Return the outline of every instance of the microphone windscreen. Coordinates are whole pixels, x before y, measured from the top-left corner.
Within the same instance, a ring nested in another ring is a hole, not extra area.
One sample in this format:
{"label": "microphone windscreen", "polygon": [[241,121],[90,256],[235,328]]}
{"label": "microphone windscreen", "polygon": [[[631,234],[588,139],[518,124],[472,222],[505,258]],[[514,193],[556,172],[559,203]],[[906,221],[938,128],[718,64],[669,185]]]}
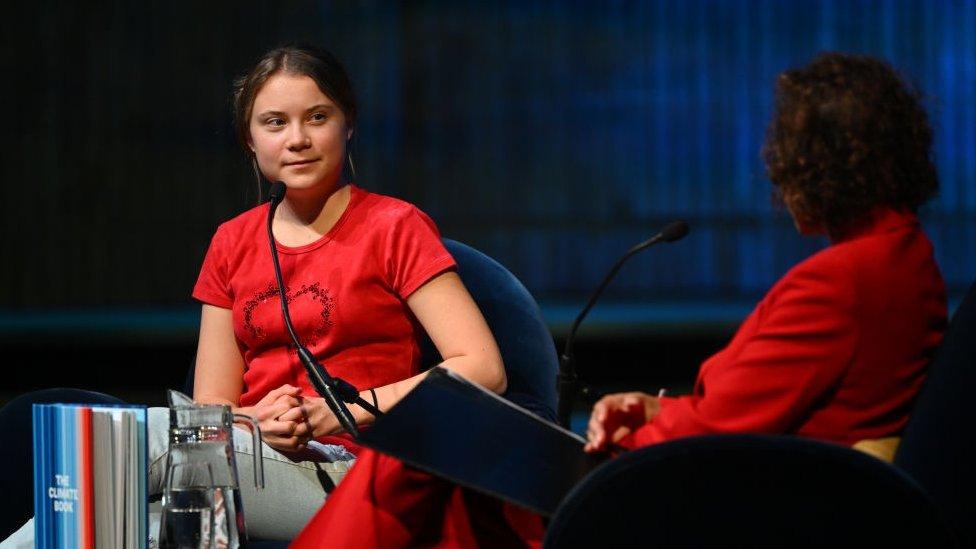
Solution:
{"label": "microphone windscreen", "polygon": [[690,229],[686,222],[682,220],[678,220],[670,223],[662,229],[660,234],[663,241],[668,242],[673,242],[684,237],[689,233]]}
{"label": "microphone windscreen", "polygon": [[281,202],[285,196],[286,188],[285,183],[279,181],[272,184],[269,195],[270,199],[273,204],[277,204]]}

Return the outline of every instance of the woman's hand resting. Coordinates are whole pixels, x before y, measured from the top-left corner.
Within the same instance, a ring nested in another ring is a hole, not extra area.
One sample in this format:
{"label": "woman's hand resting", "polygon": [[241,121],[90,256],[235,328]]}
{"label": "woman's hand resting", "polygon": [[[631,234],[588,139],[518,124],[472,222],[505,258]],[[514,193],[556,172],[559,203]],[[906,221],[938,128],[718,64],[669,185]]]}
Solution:
{"label": "woman's hand resting", "polygon": [[648,422],[656,415],[660,408],[659,399],[646,393],[636,392],[612,394],[605,396],[594,405],[587,429],[587,443],[583,449],[591,453],[605,451],[611,443],[616,443],[635,429]]}
{"label": "woman's hand resting", "polygon": [[302,451],[311,439],[341,431],[341,426],[322,398],[300,397],[300,388],[289,385],[284,385],[271,391],[254,406],[240,408],[235,411],[252,417],[258,422],[264,442],[279,451],[288,452]]}
{"label": "woman's hand resting", "polygon": [[295,420],[301,416],[301,405],[300,388],[286,384],[269,392],[257,403],[252,406],[239,408],[234,412],[248,415],[258,422],[264,442],[270,446],[280,451],[294,451],[302,449],[309,439],[307,427],[301,419]]}
{"label": "woman's hand resting", "polygon": [[299,397],[299,406],[288,411],[280,417],[278,421],[298,423],[295,434],[306,442],[312,438],[333,434],[341,431],[341,426],[335,416],[325,403],[324,399],[319,397]]}

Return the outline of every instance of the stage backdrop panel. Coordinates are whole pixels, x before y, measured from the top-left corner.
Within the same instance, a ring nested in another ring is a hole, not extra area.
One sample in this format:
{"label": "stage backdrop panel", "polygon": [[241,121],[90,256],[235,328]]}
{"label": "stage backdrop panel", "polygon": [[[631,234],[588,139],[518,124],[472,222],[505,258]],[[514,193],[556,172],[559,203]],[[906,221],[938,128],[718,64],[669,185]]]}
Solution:
{"label": "stage backdrop panel", "polygon": [[5,6],[2,57],[5,116],[1,125],[4,230],[0,232],[7,268],[0,270],[0,309],[9,313],[67,308],[157,307],[186,303],[215,224],[254,204],[256,188],[231,129],[229,85],[264,49],[291,40],[309,40],[331,48],[347,63],[362,102],[353,148],[361,186],[411,200],[432,215],[445,235],[470,243],[507,265],[546,304],[579,304],[620,253],[673,218],[687,219],[694,229],[687,241],[637,257],[608,292],[612,300],[654,304],[666,300],[678,315],[684,303],[747,303],[760,295],[789,267],[825,243],[796,236],[785,213],[774,208],[759,154],[777,73],[830,49],[884,56],[924,89],[934,126],[942,192],[922,214],[951,291],[964,290],[976,271],[976,2],[874,1],[500,2],[214,2],[61,3],[51,0]]}

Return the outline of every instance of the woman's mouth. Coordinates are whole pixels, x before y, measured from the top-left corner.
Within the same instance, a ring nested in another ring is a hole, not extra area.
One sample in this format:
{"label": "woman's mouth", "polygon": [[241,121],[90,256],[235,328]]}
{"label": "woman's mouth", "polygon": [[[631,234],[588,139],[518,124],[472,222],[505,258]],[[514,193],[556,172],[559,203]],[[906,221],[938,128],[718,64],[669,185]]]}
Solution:
{"label": "woman's mouth", "polygon": [[313,163],[319,159],[306,159],[308,160],[303,160],[288,162],[284,163],[286,167],[301,167],[306,166]]}

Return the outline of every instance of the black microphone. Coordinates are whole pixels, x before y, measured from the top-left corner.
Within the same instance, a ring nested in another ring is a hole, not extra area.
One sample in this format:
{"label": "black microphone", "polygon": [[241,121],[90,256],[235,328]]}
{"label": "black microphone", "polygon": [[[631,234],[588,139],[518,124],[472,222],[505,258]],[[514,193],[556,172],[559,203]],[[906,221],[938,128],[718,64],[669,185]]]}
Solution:
{"label": "black microphone", "polygon": [[686,222],[680,220],[669,223],[658,233],[649,239],[638,244],[629,249],[614,265],[593,293],[586,305],[575,319],[566,340],[564,348],[560,358],[560,371],[557,377],[558,402],[557,419],[560,425],[568,428],[574,400],[577,395],[579,382],[575,367],[575,362],[573,352],[573,345],[577,331],[582,321],[596,302],[606,287],[625,262],[634,255],[660,242],[675,242],[688,234],[690,229]]}
{"label": "black microphone", "polygon": [[298,355],[315,389],[323,398],[344,429],[355,438],[359,439],[359,431],[355,421],[345,402],[358,404],[375,416],[383,415],[380,410],[360,397],[355,387],[342,379],[332,377],[299,340],[291,321],[278,256],[276,244],[272,229],[272,223],[275,211],[285,196],[286,185],[280,181],[273,184],[270,191],[270,205],[267,220],[267,230],[278,289],[282,313],[286,328],[297,350]]}

